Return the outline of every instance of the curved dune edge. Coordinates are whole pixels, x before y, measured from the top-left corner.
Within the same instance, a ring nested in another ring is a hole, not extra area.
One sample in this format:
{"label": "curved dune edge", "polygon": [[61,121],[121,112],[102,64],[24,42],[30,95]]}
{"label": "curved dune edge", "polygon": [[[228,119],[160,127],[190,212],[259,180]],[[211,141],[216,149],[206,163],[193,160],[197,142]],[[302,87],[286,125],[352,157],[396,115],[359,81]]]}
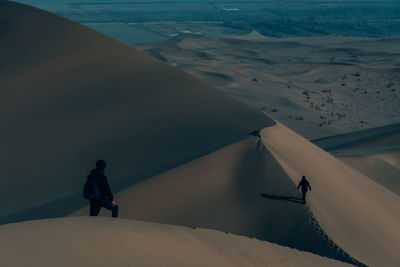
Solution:
{"label": "curved dune edge", "polygon": [[339,159],[360,172],[367,176],[373,180],[399,196],[400,196],[400,152],[395,153],[386,153],[382,154],[370,155],[362,157],[340,157]]}
{"label": "curved dune edge", "polygon": [[296,184],[303,174],[308,178],[314,190],[309,194],[309,205],[316,218],[324,230],[333,240],[338,245],[356,259],[371,266],[399,266],[398,248],[400,247],[400,198],[388,190],[311,143],[286,127],[279,123],[275,126],[263,129],[261,133],[263,143]]}
{"label": "curved dune edge", "polygon": [[[213,229],[268,241],[324,256],[351,263],[356,262],[332,243],[319,227],[306,205],[303,205],[295,185],[269,152],[265,148],[258,137],[252,136],[245,139],[140,183],[115,194],[115,198],[120,207],[120,217],[147,221]],[[72,214],[80,216],[89,214],[89,207]],[[110,211],[102,209],[100,216],[110,216]]]}
{"label": "curved dune edge", "polygon": [[197,229],[129,220],[100,217],[96,218],[86,217],[71,217],[65,218],[33,221],[4,225],[0,227],[0,266],[50,266],[75,266],[80,267],[99,266],[234,266],[344,266],[348,265],[337,261],[266,242],[213,230]]}
{"label": "curved dune edge", "polygon": [[110,182],[114,190],[121,190],[138,182],[175,167],[243,138],[249,133],[275,123],[263,113],[248,106],[183,72],[159,61],[135,49],[88,28],[51,13],[14,2],[0,1],[0,125],[0,145],[3,157],[0,162],[1,176],[0,202],[8,204],[0,206],[0,223],[65,215],[83,206],[81,188],[88,173],[98,158],[104,158],[109,165]]}
{"label": "curved dune edge", "polygon": [[396,123],[388,125],[344,134],[335,135],[312,140],[313,143],[338,157],[364,157],[370,155],[395,153],[400,151],[400,123]]}

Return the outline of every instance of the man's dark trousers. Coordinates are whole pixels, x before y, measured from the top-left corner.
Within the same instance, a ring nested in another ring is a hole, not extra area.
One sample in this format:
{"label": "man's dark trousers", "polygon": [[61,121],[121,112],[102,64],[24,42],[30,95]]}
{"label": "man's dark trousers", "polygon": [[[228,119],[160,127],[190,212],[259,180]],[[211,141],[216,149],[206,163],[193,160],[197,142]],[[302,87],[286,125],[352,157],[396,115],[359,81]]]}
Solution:
{"label": "man's dark trousers", "polygon": [[98,216],[101,207],[103,207],[107,209],[112,211],[112,217],[118,217],[118,205],[112,205],[112,201],[110,200],[101,200],[91,199],[90,202],[90,216]]}

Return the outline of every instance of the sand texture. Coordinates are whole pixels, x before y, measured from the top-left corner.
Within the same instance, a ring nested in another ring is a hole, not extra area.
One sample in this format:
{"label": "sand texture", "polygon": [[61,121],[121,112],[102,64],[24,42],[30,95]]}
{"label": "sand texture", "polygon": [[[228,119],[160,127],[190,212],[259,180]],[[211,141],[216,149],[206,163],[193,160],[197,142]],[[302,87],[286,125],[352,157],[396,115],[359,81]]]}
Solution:
{"label": "sand texture", "polygon": [[350,266],[340,262],[270,243],[248,238],[206,229],[191,229],[184,227],[120,219],[116,220],[109,218],[74,217],[74,218],[50,219],[12,224],[0,226],[0,262],[1,266],[17,266],[21,267],[36,266],[46,267],[61,266],[74,266],[79,267],[96,266],[100,267],[117,266],[289,266]]}
{"label": "sand texture", "polygon": [[[332,253],[334,246],[325,239],[330,239],[353,258],[365,264],[375,266],[382,264],[386,266],[398,266],[397,248],[400,243],[400,197],[395,194],[282,125],[278,125],[263,129],[261,133],[262,143],[255,137],[230,145],[211,154],[153,178],[119,193],[116,197],[120,204],[122,217],[190,226],[196,226],[215,229],[258,238],[344,260],[350,260],[345,254]],[[295,187],[302,175],[308,177],[313,189],[308,195],[308,206],[311,212],[302,205]],[[80,215],[88,214],[88,208],[75,214]],[[264,193],[261,199],[256,193]],[[108,211],[102,214],[108,216]]]}
{"label": "sand texture", "polygon": [[400,124],[394,124],[387,126],[360,131],[313,140],[312,142],[337,157],[344,162],[394,193],[400,195]]}
{"label": "sand texture", "polygon": [[303,136],[310,139],[323,137],[391,124],[400,122],[400,64],[400,38],[365,38],[330,36],[320,37],[273,38],[264,36],[255,31],[247,35],[237,36],[228,36],[224,38],[209,38],[201,35],[183,34],[165,42],[140,45],[140,49],[157,58],[181,69],[268,114],[283,123]]}
{"label": "sand texture", "polygon": [[346,157],[338,158],[352,167],[375,181],[394,193],[400,196],[400,153],[399,152],[395,153],[383,154],[372,155],[361,157]]}
{"label": "sand texture", "polygon": [[12,2],[2,1],[0,5],[0,125],[0,146],[2,150],[0,165],[2,172],[0,202],[7,204],[0,207],[0,222],[6,222],[63,215],[82,206],[82,184],[97,158],[104,158],[109,164],[111,186],[117,191],[146,178],[150,177],[245,137],[250,132],[274,124],[266,115],[230,97],[183,72],[130,47],[83,26],[47,12]]}
{"label": "sand texture", "polygon": [[304,174],[309,180],[313,189],[309,196],[309,205],[313,214],[324,230],[333,241],[353,257],[366,264],[373,266],[398,266],[400,263],[398,255],[398,247],[400,247],[400,197],[316,146],[281,124],[266,128],[261,132],[262,140],[266,147],[270,151],[292,180],[297,183]]}
{"label": "sand texture", "polygon": [[[349,257],[338,250],[326,237],[309,211],[306,205],[302,204],[301,196],[296,189],[296,186],[256,136],[244,140],[223,148],[213,153],[155,177],[116,194],[116,200],[120,206],[120,217],[194,227],[209,228],[260,239],[334,258],[345,261],[352,261]],[[89,207],[73,214],[79,216],[89,215]],[[102,209],[101,215],[110,217],[110,211]]]}
{"label": "sand texture", "polygon": [[400,152],[400,123],[385,126],[369,129],[343,134],[326,137],[312,140],[313,143],[334,155],[340,157],[352,157],[392,153]]}

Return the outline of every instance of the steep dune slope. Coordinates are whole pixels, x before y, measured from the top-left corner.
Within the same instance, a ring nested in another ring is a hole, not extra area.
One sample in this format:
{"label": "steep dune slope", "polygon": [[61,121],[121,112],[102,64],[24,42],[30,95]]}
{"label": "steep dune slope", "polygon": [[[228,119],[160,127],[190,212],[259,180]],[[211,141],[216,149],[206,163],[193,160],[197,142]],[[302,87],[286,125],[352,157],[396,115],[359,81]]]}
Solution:
{"label": "steep dune slope", "polygon": [[380,154],[400,151],[400,123],[390,125],[343,134],[312,140],[313,143],[336,156],[346,157],[357,156],[363,156]]}
{"label": "steep dune slope", "polygon": [[345,264],[322,257],[269,243],[234,235],[211,230],[199,229],[194,230],[190,228],[127,220],[106,218],[88,218],[78,217],[24,222],[0,226],[0,239],[4,242],[0,242],[0,265],[5,266],[40,266],[47,267],[60,266],[95,267],[108,266],[348,266]]}
{"label": "steep dune slope", "polygon": [[87,28],[52,14],[34,8],[11,2],[0,1],[0,121],[0,146],[2,150],[0,165],[2,172],[0,179],[0,202],[5,204],[0,205],[0,223],[65,214],[82,205],[81,198],[82,185],[95,160],[102,156],[109,164],[109,172],[113,189],[117,190],[176,166],[244,137],[250,132],[274,124],[268,117],[210,87],[188,75],[134,49]]}
{"label": "steep dune slope", "polygon": [[400,151],[395,153],[381,154],[364,156],[354,157],[344,157],[338,158],[353,168],[357,170],[375,181],[394,193],[400,196]]}
{"label": "steep dune slope", "polygon": [[312,212],[326,233],[342,248],[352,256],[364,263],[373,266],[399,266],[398,248],[400,247],[400,197],[388,190],[311,143],[282,125],[278,123],[276,126],[265,128],[261,133],[263,142],[294,182],[298,182],[302,175],[307,176],[313,189],[309,196],[309,204]]}
{"label": "steep dune slope", "polygon": [[375,128],[339,135],[318,139],[311,141],[320,147],[334,155],[347,164],[398,195],[400,195],[400,124],[393,124],[382,127]]}
{"label": "steep dune slope", "polygon": [[[303,204],[294,184],[268,151],[264,147],[258,138],[253,136],[224,148],[172,170],[133,186],[119,193],[115,197],[120,206],[120,217],[195,227],[209,228],[260,239],[338,259],[351,262],[350,258],[341,251],[336,250],[334,246],[323,234],[309,212],[307,206]],[[88,207],[73,215],[89,215]],[[110,216],[110,211],[102,210],[102,216]]]}

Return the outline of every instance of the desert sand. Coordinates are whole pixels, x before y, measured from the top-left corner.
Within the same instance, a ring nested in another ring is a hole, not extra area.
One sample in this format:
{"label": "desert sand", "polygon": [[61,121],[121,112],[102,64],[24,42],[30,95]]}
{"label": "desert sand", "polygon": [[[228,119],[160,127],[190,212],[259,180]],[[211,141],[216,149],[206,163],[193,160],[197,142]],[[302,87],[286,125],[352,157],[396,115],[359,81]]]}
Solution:
{"label": "desert sand", "polygon": [[[400,243],[400,198],[368,177],[347,165],[294,132],[279,124],[262,130],[261,141],[254,137],[229,146],[118,193],[116,199],[125,210],[121,210],[121,217],[181,225],[210,228],[257,238],[349,261],[348,255],[365,264],[375,266],[382,264],[386,266],[398,266],[397,248]],[[303,174],[308,178],[314,190],[309,195],[309,212],[301,202],[295,188]],[[74,215],[88,214],[87,208]],[[343,249],[346,254],[333,252],[339,248]],[[310,210],[317,222],[310,221]],[[106,210],[102,215],[111,216]],[[257,193],[264,193],[264,198],[260,197]],[[328,242],[328,236],[334,243]]]}
{"label": "desert sand", "polygon": [[400,196],[400,152],[394,153],[385,153],[381,154],[364,156],[354,157],[344,157],[338,158],[353,168],[357,170],[375,181],[386,188],[399,196]]}
{"label": "desert sand", "polygon": [[327,151],[336,156],[341,157],[362,156],[389,153],[394,153],[400,151],[400,123],[390,125],[343,134],[331,136],[323,138],[313,139],[312,142]]}
{"label": "desert sand", "polygon": [[396,194],[400,196],[400,124],[387,125],[389,126],[370,129],[313,140],[313,143],[334,155],[347,164],[375,181]]}
{"label": "desert sand", "polygon": [[[265,149],[259,138],[251,137],[236,143],[138,184],[116,194],[115,198],[121,207],[119,216],[123,218],[134,219],[194,227],[209,228],[260,239],[334,258],[351,261],[350,257],[338,249],[324,234],[305,205],[302,204],[301,196],[297,191],[295,185],[269,152]],[[89,214],[89,207],[73,214],[80,217]],[[110,216],[110,211],[104,209],[100,215]]]}
{"label": "desert sand", "polygon": [[8,204],[0,206],[0,222],[5,222],[64,215],[84,205],[82,201],[82,183],[98,158],[105,158],[111,167],[109,173],[113,190],[119,190],[243,138],[251,132],[273,124],[272,120],[260,112],[238,101],[183,72],[119,42],[81,25],[47,12],[12,2],[2,1],[0,11],[1,38],[0,47],[0,110],[2,158],[0,164],[2,172],[0,202]]}
{"label": "desert sand", "polygon": [[267,37],[254,31],[246,35],[228,35],[222,38],[211,38],[201,35],[183,34],[164,42],[147,44],[138,46],[141,50],[183,70],[275,118],[308,139],[313,139],[382,126],[399,122],[400,112],[400,76],[399,72],[400,38],[375,38],[334,36],[277,38]]}
{"label": "desert sand", "polygon": [[298,182],[303,174],[308,178],[314,189],[311,193],[309,206],[316,219],[334,242],[351,255],[365,264],[373,266],[399,266],[398,248],[400,244],[400,197],[339,160],[281,124],[266,128],[261,132],[263,142],[285,171],[294,182]]}
{"label": "desert sand", "polygon": [[46,267],[61,266],[75,266],[79,267],[94,266],[289,266],[350,266],[337,261],[266,242],[207,229],[198,229],[120,219],[80,217],[73,218],[51,219],[5,225],[0,228],[0,265],[5,266],[41,266]]}
{"label": "desert sand", "polygon": [[[387,111],[397,110],[396,39],[374,40],[348,39],[357,48],[355,63],[350,65],[348,51],[339,43],[316,39],[303,41],[266,39],[254,32],[243,38],[232,37],[213,41],[217,48],[225,51],[226,61],[214,60],[209,51],[198,51],[211,44],[209,38],[180,36],[163,45],[184,57],[199,57],[208,62],[200,74],[230,85],[232,90],[219,90],[199,80],[198,70],[188,68],[188,73],[81,25],[47,12],[12,2],[0,1],[0,64],[0,113],[2,158],[1,162],[0,220],[0,230],[0,266],[124,266],[138,265],[251,266],[334,266],[343,264],[333,259],[362,266],[399,266],[400,228],[400,196],[398,192],[399,148],[399,124],[341,135],[341,131],[358,130],[367,126],[354,114],[371,116],[368,127],[397,122]],[[120,207],[120,219],[103,218],[111,214],[103,210],[101,217],[88,218],[88,201],[82,199],[82,186],[95,161],[102,157],[109,163],[106,172]],[[345,87],[359,82],[366,87],[387,86],[377,102],[375,94],[349,99],[356,106],[375,100],[369,111],[348,108],[338,109],[349,94]],[[314,61],[305,64],[300,57],[275,69],[259,69],[246,60],[252,55],[265,65],[292,56],[279,54],[282,47],[296,55],[307,52]],[[340,116],[336,123],[315,125],[314,114],[345,111],[356,119]],[[313,190],[307,195],[307,205],[302,204],[296,186],[303,174],[309,179]],[[265,114],[279,115],[286,112],[303,118],[286,120],[299,134]],[[309,113],[314,96],[330,104]],[[249,88],[237,81],[256,74],[251,83],[262,85]],[[160,50],[148,51],[163,61],[171,61]],[[241,61],[228,54],[243,46]],[[225,74],[209,68],[220,69],[221,62],[227,66]],[[252,107],[221,91],[230,91]],[[32,220],[66,215],[73,216],[58,219]],[[284,96],[293,95],[293,102],[282,99],[282,85]],[[282,103],[274,112],[268,103]],[[382,49],[393,49],[393,54],[383,54]],[[273,59],[262,58],[263,53],[277,57]],[[326,137],[310,141],[302,137]],[[331,48],[316,48],[315,42]],[[323,63],[318,63],[322,53],[325,57]],[[347,75],[344,79],[336,77],[339,73]],[[326,91],[325,84],[336,90]],[[379,60],[371,56],[377,51]],[[374,43],[374,52],[367,50]],[[254,103],[265,105],[256,109]],[[302,51],[292,51],[293,45]],[[382,54],[388,59],[381,63]]]}

